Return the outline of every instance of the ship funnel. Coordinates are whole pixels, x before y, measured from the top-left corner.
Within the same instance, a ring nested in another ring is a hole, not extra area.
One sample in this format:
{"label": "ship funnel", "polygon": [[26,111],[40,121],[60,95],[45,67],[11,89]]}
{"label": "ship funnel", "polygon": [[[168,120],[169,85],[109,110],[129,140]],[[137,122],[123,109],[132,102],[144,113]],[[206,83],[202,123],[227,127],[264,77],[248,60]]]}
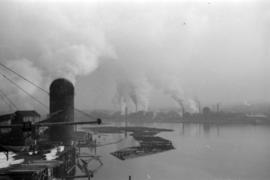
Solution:
{"label": "ship funnel", "polygon": [[[51,122],[74,122],[74,88],[73,84],[69,81],[63,78],[58,79],[54,80],[50,86],[50,114],[55,113],[61,111],[56,117],[51,119]],[[71,141],[72,136],[74,131],[74,127],[72,126],[54,126],[49,128],[49,137],[51,141],[61,141],[65,143],[63,144],[69,144]]]}

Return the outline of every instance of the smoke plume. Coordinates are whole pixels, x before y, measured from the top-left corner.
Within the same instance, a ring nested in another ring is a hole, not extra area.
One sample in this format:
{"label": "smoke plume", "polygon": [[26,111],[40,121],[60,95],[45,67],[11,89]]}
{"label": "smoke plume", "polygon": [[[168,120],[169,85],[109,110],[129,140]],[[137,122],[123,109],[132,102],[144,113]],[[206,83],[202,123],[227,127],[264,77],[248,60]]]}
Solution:
{"label": "smoke plume", "polygon": [[188,99],[188,105],[190,106],[188,106],[190,110],[191,113],[199,113],[199,108],[198,104],[195,100],[191,99]]}
{"label": "smoke plume", "polygon": [[126,107],[127,107],[131,100],[130,93],[132,90],[131,84],[130,84],[126,82],[119,82],[121,81],[117,82],[116,91],[116,93],[113,99],[113,103],[118,106],[121,112],[121,114],[124,114],[125,112]]}
{"label": "smoke plume", "polygon": [[[107,40],[104,32],[96,23],[91,21],[91,15],[84,14],[83,16],[78,16],[67,7],[63,8],[62,4],[52,3],[40,3],[28,1],[24,2],[16,1],[0,1],[0,39],[1,43],[0,50],[0,61],[7,66],[15,70],[38,85],[42,86],[42,88],[47,89],[52,79],[62,77],[66,78],[75,83],[76,77],[88,75],[92,72],[99,66],[101,58],[108,59],[117,57],[110,44]],[[31,94],[39,93],[36,88],[19,78],[10,74],[6,74],[13,80]],[[25,95],[1,79],[1,86],[8,94],[12,99],[19,94],[23,99]]]}
{"label": "smoke plume", "polygon": [[117,81],[116,88],[116,94],[113,101],[117,104],[121,104],[120,105],[121,112],[123,112],[125,106],[129,105],[130,106],[134,107],[132,111],[138,111],[143,110],[141,111],[146,111],[148,110],[149,102],[149,95],[151,91],[151,86],[148,81],[145,77],[140,77],[142,78],[137,77],[136,79],[125,79],[124,81],[118,82]]}
{"label": "smoke plume", "polygon": [[[207,1],[193,2],[185,1],[175,2],[117,3],[76,1],[72,2],[39,2],[28,0],[24,2],[2,0],[0,4],[0,61],[10,67],[25,67],[17,70],[47,90],[52,79],[60,77],[67,78],[76,84],[77,92],[76,103],[86,109],[113,109],[128,106],[130,110],[145,110],[153,106],[160,108],[176,106],[189,112],[197,112],[197,107],[191,97],[199,96],[201,101],[207,105],[217,102],[230,103],[245,99],[250,102],[269,100],[269,38],[269,5],[265,0],[247,3],[241,0],[235,3],[230,0],[226,1],[215,1],[211,4]],[[24,96],[2,78],[0,87],[5,89],[12,98],[19,94]],[[7,74],[34,95],[42,97],[41,93],[29,85],[21,83],[17,77]]]}

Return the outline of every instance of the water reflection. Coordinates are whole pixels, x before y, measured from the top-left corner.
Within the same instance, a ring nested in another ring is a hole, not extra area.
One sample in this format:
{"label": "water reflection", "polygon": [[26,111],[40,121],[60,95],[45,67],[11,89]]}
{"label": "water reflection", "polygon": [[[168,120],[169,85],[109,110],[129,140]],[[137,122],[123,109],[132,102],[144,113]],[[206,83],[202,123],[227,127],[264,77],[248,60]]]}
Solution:
{"label": "water reflection", "polygon": [[[134,145],[134,142],[131,138],[118,144],[113,144],[103,147],[99,147],[97,153],[101,155],[104,165],[100,171],[94,178],[98,180],[105,179],[119,180],[117,179],[127,179],[131,175],[133,179],[149,179],[161,180],[165,179],[176,180],[180,179],[191,180],[223,180],[227,179],[236,180],[270,180],[270,127],[258,125],[233,125],[225,124],[221,125],[213,124],[182,124],[150,123],[142,126],[174,129],[174,131],[161,133],[159,135],[165,138],[172,140],[176,148],[175,150],[125,161],[121,161],[109,154],[111,152],[119,148],[130,145]],[[124,134],[110,135],[106,138],[113,138],[113,140],[124,138]],[[129,126],[140,126],[140,124],[129,123]],[[120,126],[125,124],[118,123],[113,125]]]}
{"label": "water reflection", "polygon": [[[218,124],[212,124],[208,123],[202,124],[194,124],[186,123],[182,123],[180,124],[179,135],[185,136],[185,133],[187,134],[186,135],[201,136],[201,135],[205,136],[209,136],[210,132],[211,131],[212,131],[216,132],[216,136],[219,136],[220,132],[220,125]],[[186,131],[185,130],[186,128]]]}

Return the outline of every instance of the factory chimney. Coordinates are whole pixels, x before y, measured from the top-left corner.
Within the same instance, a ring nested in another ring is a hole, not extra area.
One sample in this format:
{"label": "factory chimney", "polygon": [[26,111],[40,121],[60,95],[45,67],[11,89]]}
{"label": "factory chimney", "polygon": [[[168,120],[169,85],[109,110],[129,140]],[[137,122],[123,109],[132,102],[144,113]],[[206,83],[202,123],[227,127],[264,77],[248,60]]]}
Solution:
{"label": "factory chimney", "polygon": [[197,102],[199,113],[203,112],[202,111],[201,108],[201,104],[199,100]]}
{"label": "factory chimney", "polygon": [[[73,84],[69,81],[63,78],[58,79],[54,80],[50,86],[50,113],[58,113],[57,118],[53,118],[52,121],[55,122],[74,122],[74,88]],[[74,131],[74,127],[72,126],[54,126],[49,129],[49,137],[51,141],[61,141],[65,143],[63,144],[69,144],[71,143],[71,139]]]}
{"label": "factory chimney", "polygon": [[186,115],[185,114],[185,109],[184,105],[182,101],[179,101],[180,105],[182,109],[182,116]]}
{"label": "factory chimney", "polygon": [[195,98],[195,101],[197,104],[198,109],[199,113],[202,113],[201,106],[201,104],[198,98]]}
{"label": "factory chimney", "polygon": [[217,113],[219,113],[220,109],[220,105],[221,104],[217,103],[216,108]]}

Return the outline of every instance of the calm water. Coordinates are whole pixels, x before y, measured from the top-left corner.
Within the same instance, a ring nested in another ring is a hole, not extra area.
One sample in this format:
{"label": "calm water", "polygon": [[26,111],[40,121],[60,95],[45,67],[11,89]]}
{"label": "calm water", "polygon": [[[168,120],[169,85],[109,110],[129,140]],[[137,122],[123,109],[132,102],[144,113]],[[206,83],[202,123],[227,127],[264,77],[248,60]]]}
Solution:
{"label": "calm water", "polygon": [[107,135],[100,135],[96,137],[103,142],[118,142],[118,143],[100,147],[97,150],[97,154],[101,154],[104,165],[95,175],[94,180],[103,180],[107,179],[114,180],[127,180],[130,174],[134,180],[147,180],[151,179],[156,180],[210,180],[270,180],[270,126],[252,125],[224,125],[220,126],[214,125],[184,124],[163,124],[156,123],[154,124],[144,124],[144,126],[152,127],[169,128],[174,130],[174,132],[159,133],[159,135],[172,141],[176,149],[171,151],[143,157],[122,161],[109,154],[109,153],[121,148],[131,145],[137,145],[136,141],[131,137],[125,138],[123,134]]}

